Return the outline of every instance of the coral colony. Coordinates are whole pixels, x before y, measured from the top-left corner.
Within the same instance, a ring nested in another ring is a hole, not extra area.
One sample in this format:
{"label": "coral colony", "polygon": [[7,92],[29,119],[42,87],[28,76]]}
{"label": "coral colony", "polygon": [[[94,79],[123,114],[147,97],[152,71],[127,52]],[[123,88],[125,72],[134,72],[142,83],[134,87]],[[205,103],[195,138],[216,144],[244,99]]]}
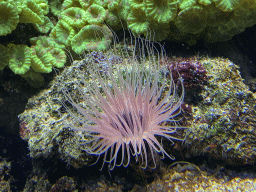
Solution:
{"label": "coral colony", "polygon": [[[118,62],[113,62],[113,55],[108,58],[101,53],[93,52],[87,55],[96,63],[88,69],[89,72],[81,83],[86,89],[82,88],[79,84],[77,86],[83,101],[79,103],[69,94],[67,90],[63,91],[72,107],[66,107],[74,119],[78,120],[78,125],[69,125],[70,128],[84,134],[84,139],[81,143],[82,148],[88,153],[99,157],[103,156],[103,164],[108,163],[109,169],[112,170],[117,166],[128,166],[133,157],[140,163],[142,168],[147,168],[149,155],[156,166],[155,158],[156,152],[173,159],[175,158],[166,152],[161,143],[155,136],[165,137],[170,140],[172,144],[177,140],[184,141],[184,135],[178,135],[177,130],[186,128],[178,126],[176,117],[179,115],[184,96],[183,78],[179,79],[181,86],[181,94],[178,95],[176,86],[172,78],[168,78],[167,73],[168,69],[163,69],[155,56],[153,44],[140,39],[134,44],[141,46],[139,62],[136,58],[135,53],[127,59],[117,59]],[[101,68],[98,64],[103,64],[108,67],[107,73],[101,73]],[[75,108],[79,115],[73,113],[71,108]],[[88,74],[91,80],[88,83]]]}
{"label": "coral colony", "polygon": [[[103,1],[95,0],[86,1],[82,0],[56,0],[52,1],[40,0],[10,0],[6,1],[0,0],[0,38],[12,33],[12,36],[19,37],[21,24],[25,34],[23,38],[18,38],[20,42],[34,41],[31,47],[28,43],[21,46],[14,43],[12,37],[6,45],[0,45],[0,71],[8,66],[16,74],[20,75],[24,78],[32,85],[37,81],[37,86],[42,85],[44,81],[44,77],[40,73],[50,73],[52,68],[62,68],[67,58],[63,55],[65,48],[71,48],[76,54],[81,54],[87,51],[103,51],[107,49],[113,39],[112,34],[107,26],[117,30],[122,26],[120,22],[121,20],[133,34],[140,34],[146,36],[149,30],[154,32],[154,41],[161,41],[167,39],[182,42],[186,42],[191,45],[196,43],[197,39],[203,39],[207,42],[229,41],[233,36],[256,24],[256,0],[215,0],[211,1],[179,0],[149,0],[145,1],[131,0],[107,0]],[[48,36],[43,36],[44,39],[51,39],[51,52],[44,57],[37,51],[41,49],[47,50],[39,44],[42,39],[33,40],[36,36],[27,26],[32,26],[37,32]],[[54,66],[55,60],[61,59],[60,63]],[[18,59],[16,57],[18,53],[20,55]]]}

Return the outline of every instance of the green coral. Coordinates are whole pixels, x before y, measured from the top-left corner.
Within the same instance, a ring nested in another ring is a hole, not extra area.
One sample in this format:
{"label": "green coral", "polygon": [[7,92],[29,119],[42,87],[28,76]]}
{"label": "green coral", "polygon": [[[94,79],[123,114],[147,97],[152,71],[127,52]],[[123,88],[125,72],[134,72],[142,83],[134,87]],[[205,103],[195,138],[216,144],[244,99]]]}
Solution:
{"label": "green coral", "polygon": [[104,21],[106,17],[106,13],[105,9],[101,6],[96,4],[92,4],[87,10],[87,20],[89,24],[102,24]]}
{"label": "green coral", "polygon": [[[256,4],[255,0],[54,0],[49,2],[45,0],[28,0],[24,1],[12,0],[2,1],[0,5],[10,7],[10,12],[15,7],[16,11],[14,14],[15,22],[10,26],[6,20],[1,23],[10,29],[1,32],[4,36],[14,30],[18,22],[23,23],[33,23],[36,29],[46,34],[53,26],[47,15],[50,7],[52,13],[56,16],[61,15],[57,24],[53,30],[51,37],[57,38],[62,43],[69,46],[73,37],[78,33],[80,29],[86,25],[96,25],[101,24],[105,21],[112,27],[117,28],[121,18],[126,22],[129,29],[135,34],[142,34],[146,35],[149,31],[154,31],[155,39],[159,41],[167,38],[167,33],[170,34],[169,38],[177,41],[186,41],[188,34],[194,34],[197,39],[202,38],[206,41],[212,42],[226,40],[230,39],[231,37],[256,23]],[[160,32],[156,26],[160,26],[169,23],[171,29],[167,30],[164,36]],[[172,33],[173,27],[179,30],[176,34]],[[77,29],[72,29],[72,27],[77,27]],[[68,25],[61,22],[65,21]],[[7,17],[10,19],[13,17]],[[19,16],[19,22],[17,19]]]}
{"label": "green coral", "polygon": [[207,12],[203,7],[197,6],[191,6],[193,7],[188,7],[184,9],[179,13],[177,18],[175,22],[178,29],[182,32],[196,34],[202,32],[205,28],[207,24]]}
{"label": "green coral", "polygon": [[62,2],[59,0],[51,0],[53,1],[49,2],[49,6],[52,14],[57,17],[61,14],[62,8]]}
{"label": "green coral", "polygon": [[49,18],[45,16],[45,15],[49,13],[49,9],[48,2],[45,0],[26,0],[22,1],[18,0],[8,0],[4,1],[0,1],[0,36],[6,35],[12,32],[16,27],[18,23],[32,23],[39,32],[45,33],[49,32],[50,29],[53,28],[53,25]]}
{"label": "green coral", "polygon": [[112,32],[106,28],[108,27],[102,25],[106,19],[107,15],[106,6],[110,3],[109,5],[112,9],[113,13],[108,13],[108,19],[109,23],[117,25],[119,19],[112,14],[115,12],[118,4],[108,2],[110,1],[90,0],[86,1],[82,0],[65,0],[62,5],[63,10],[60,16],[57,24],[51,32],[50,36],[55,39],[59,42],[67,46],[71,46],[75,52],[80,54],[86,51],[95,49],[96,50],[103,50],[107,48],[111,42]]}
{"label": "green coral", "polygon": [[40,32],[43,33],[48,33],[53,27],[54,29],[54,25],[53,24],[48,17],[44,17],[44,22],[43,24],[39,24],[33,23],[33,25],[35,28],[36,29]]}
{"label": "green coral", "polygon": [[115,12],[117,11],[111,11],[107,10],[106,13],[106,17],[105,22],[111,26],[113,28],[120,26],[119,28],[121,28],[121,25],[118,24],[120,24],[120,20],[117,13]]}
{"label": "green coral", "polygon": [[50,73],[52,70],[52,61],[53,59],[50,53],[45,50],[41,50],[40,47],[34,46],[32,46],[31,49],[31,66],[33,70],[33,71],[41,73]]}
{"label": "green coral", "polygon": [[[7,35],[7,34],[12,32],[16,27],[18,23],[30,23],[34,24],[35,28],[39,30],[40,32],[47,33],[53,26],[53,25],[50,20],[46,15],[49,13],[49,9],[48,2],[47,0],[23,0],[25,1],[17,0],[3,0],[1,1],[0,2],[0,35]],[[47,28],[47,30],[45,29],[41,29],[43,28]]]}
{"label": "green coral", "polygon": [[55,48],[65,49],[65,45],[59,44],[50,37],[44,36],[40,36],[38,37],[30,38],[30,42],[32,45],[36,45],[42,48],[43,49],[47,49],[47,51],[51,50]]}
{"label": "green coral", "polygon": [[177,14],[177,1],[175,0],[146,0],[146,12],[148,17],[151,18],[158,23],[167,23],[171,21],[173,21]]}
{"label": "green coral", "polygon": [[122,20],[127,21],[127,18],[130,12],[131,8],[130,1],[128,0],[121,0],[120,5],[119,15],[121,19],[124,19]]}
{"label": "green coral", "polygon": [[[64,0],[63,4],[62,5],[62,10],[65,10],[71,7],[82,7],[80,3],[80,1],[84,2],[81,0]],[[87,3],[87,0],[83,0],[86,1]]]}
{"label": "green coral", "polygon": [[44,82],[44,78],[40,73],[34,72],[34,71],[30,69],[28,72],[20,76],[23,78],[27,81],[30,85],[31,86],[35,88],[39,88],[39,87],[43,86],[43,85],[45,81]]}
{"label": "green coral", "polygon": [[180,10],[186,9],[186,8],[195,6],[197,3],[197,1],[195,0],[180,0],[179,2],[179,6]]}
{"label": "green coral", "polygon": [[78,34],[73,37],[71,44],[72,48],[77,54],[81,54],[85,52],[86,51],[98,50],[103,51],[101,50],[106,50],[110,44],[112,39],[112,34],[109,28],[104,25],[87,25],[81,29]]}
{"label": "green coral", "polygon": [[35,2],[42,10],[43,11],[43,15],[47,15],[49,13],[49,9],[48,0],[33,0],[33,2]]}
{"label": "green coral", "polygon": [[[120,17],[126,21],[127,21],[128,26],[134,34],[144,34],[146,37],[146,31],[155,31],[155,39],[159,41],[166,39],[167,35],[163,36],[153,27],[161,24],[162,23],[169,23],[172,31],[173,27],[173,31],[177,28],[176,34],[169,31],[170,33],[169,39],[177,41],[186,41],[190,44],[192,39],[195,43],[197,39],[203,38],[205,41],[212,42],[227,40],[231,39],[234,35],[243,31],[247,27],[249,27],[256,23],[256,0],[178,0],[158,0],[160,1],[152,0],[122,0],[121,3]],[[188,38],[189,35],[192,38]]]}
{"label": "green coral", "polygon": [[34,2],[30,0],[26,1],[22,6],[22,11],[19,15],[19,22],[22,23],[29,23],[44,24],[44,19],[43,10],[39,5]]}
{"label": "green coral", "polygon": [[70,7],[62,12],[60,16],[60,19],[63,20],[71,26],[76,27],[82,28],[87,22],[89,14],[88,14],[82,9],[78,7]]}
{"label": "green coral", "polygon": [[107,4],[107,7],[109,11],[114,11],[112,10],[118,9],[119,5],[119,4],[121,0],[114,0],[116,1],[110,0],[106,0],[103,2]]}
{"label": "green coral", "polygon": [[149,28],[151,30],[146,33],[144,33],[145,37],[151,41],[161,41],[167,38],[168,38],[168,37],[170,33],[170,27],[169,23],[165,23],[157,24],[155,22],[151,22],[153,23],[150,23]]}
{"label": "green coral", "polygon": [[146,13],[141,10],[140,11],[133,9],[132,9],[129,14],[127,18],[127,22],[128,26],[134,34],[142,34],[147,33],[147,32],[149,28],[150,23],[148,19],[146,17]]}
{"label": "green coral", "polygon": [[56,36],[57,40],[67,46],[71,45],[71,41],[74,36],[75,36],[76,32],[75,28],[70,25],[66,22],[62,20],[60,20],[55,27],[55,29],[50,33],[52,33],[56,32]]}
{"label": "green coral", "polygon": [[0,36],[9,34],[10,33],[15,29],[19,21],[19,16],[17,11],[16,11],[14,6],[6,2],[0,2]]}
{"label": "green coral", "polygon": [[9,63],[9,49],[6,47],[0,44],[0,62],[1,60],[0,65],[0,70],[3,70]]}
{"label": "green coral", "polygon": [[216,6],[216,7],[225,12],[229,12],[232,11],[238,7],[241,1],[242,0],[213,0]]}
{"label": "green coral", "polygon": [[47,73],[51,72],[51,68],[54,67],[60,68],[65,66],[66,60],[66,55],[64,50],[63,52],[63,46],[57,43],[49,37],[45,36],[38,36],[40,37],[32,38],[30,40],[31,44],[35,45],[31,47],[32,51],[32,69],[36,72]]}
{"label": "green coral", "polygon": [[52,63],[53,66],[59,68],[65,67],[64,66],[66,62],[66,56],[65,51],[64,51],[60,48],[55,48],[51,50],[50,51],[50,52],[53,58]]}
{"label": "green coral", "polygon": [[30,49],[28,46],[24,45],[16,45],[10,44],[8,45],[10,54],[9,61],[9,68],[16,74],[25,74],[30,68],[31,64]]}
{"label": "green coral", "polygon": [[34,87],[38,87],[42,85],[44,81],[42,76],[38,73],[50,73],[53,67],[61,68],[65,66],[66,60],[66,55],[64,50],[64,46],[59,44],[49,37],[45,36],[38,36],[40,37],[31,38],[30,41],[33,46],[29,47],[25,45],[19,45],[9,44],[7,48],[1,45],[0,44],[0,48],[2,55],[0,55],[1,63],[0,70],[4,69],[5,66],[9,65],[9,68],[16,74],[20,75],[27,80],[29,84]]}
{"label": "green coral", "polygon": [[[111,30],[108,30],[105,23],[110,26],[113,30],[117,30],[123,27],[128,29],[135,35],[142,35],[150,40],[161,41],[165,39],[182,42],[186,42],[190,45],[195,44],[198,39],[203,39],[207,42],[212,42],[229,40],[236,34],[245,30],[245,28],[256,24],[256,0],[50,0],[0,0],[0,36],[6,35],[14,31],[19,23],[31,23],[38,32],[48,34],[54,40],[47,44],[42,38],[37,39],[39,43],[34,43],[34,46],[39,47],[44,50],[48,50],[50,54],[46,53],[46,58],[51,57],[51,66],[45,70],[36,67],[34,60],[33,68],[37,71],[49,72],[51,67],[62,67],[67,59],[62,50],[69,45],[76,53],[82,53],[86,51],[107,49],[111,42],[112,36]],[[1,70],[6,66],[10,64],[5,60],[0,68]],[[56,49],[48,49],[44,46],[52,47],[56,46]],[[37,48],[31,47],[33,54]],[[40,58],[44,60],[42,55]],[[4,50],[6,48],[0,47]]]}

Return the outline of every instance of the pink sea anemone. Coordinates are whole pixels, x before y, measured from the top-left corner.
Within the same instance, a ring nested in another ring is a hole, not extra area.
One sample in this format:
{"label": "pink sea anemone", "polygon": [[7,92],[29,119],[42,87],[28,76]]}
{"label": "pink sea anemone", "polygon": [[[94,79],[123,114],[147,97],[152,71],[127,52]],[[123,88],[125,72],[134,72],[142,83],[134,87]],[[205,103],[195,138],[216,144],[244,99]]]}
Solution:
{"label": "pink sea anemone", "polygon": [[[101,73],[95,65],[89,69],[90,80],[86,76],[82,83],[86,89],[82,88],[78,88],[83,101],[82,103],[78,103],[66,92],[64,92],[73,108],[75,108],[80,115],[75,117],[79,122],[79,126],[72,125],[70,129],[80,131],[84,134],[85,138],[81,145],[86,152],[92,155],[103,156],[103,165],[108,162],[110,171],[116,166],[128,166],[133,155],[134,159],[140,162],[142,168],[147,168],[149,156],[156,166],[155,158],[156,152],[160,153],[174,160],[174,157],[166,152],[161,143],[156,137],[160,136],[169,139],[173,144],[173,140],[178,140],[183,141],[184,137],[177,135],[177,129],[185,129],[178,125],[176,117],[180,114],[181,106],[183,102],[184,94],[184,87],[182,86],[181,94],[178,95],[174,81],[166,74],[168,70],[164,70],[157,62],[152,51],[154,47],[147,47],[149,61],[146,59],[144,50],[139,62],[134,55],[128,59],[124,59],[123,63],[115,66],[109,65],[108,73]],[[182,85],[182,79],[180,79]]]}

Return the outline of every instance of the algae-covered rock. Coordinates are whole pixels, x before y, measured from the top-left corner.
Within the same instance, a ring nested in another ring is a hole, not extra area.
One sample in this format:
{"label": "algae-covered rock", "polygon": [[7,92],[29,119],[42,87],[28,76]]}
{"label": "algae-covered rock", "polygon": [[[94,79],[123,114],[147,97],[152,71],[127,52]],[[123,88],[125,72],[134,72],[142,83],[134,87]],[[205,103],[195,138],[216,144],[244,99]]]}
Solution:
{"label": "algae-covered rock", "polygon": [[191,132],[188,136],[185,142],[189,150],[189,156],[200,155],[207,154],[215,159],[219,159],[229,164],[235,165],[252,164],[255,162],[256,154],[256,145],[255,141],[256,137],[255,131],[256,113],[256,95],[250,91],[248,86],[244,84],[237,66],[228,59],[216,58],[204,58],[201,61],[206,69],[208,76],[208,83],[204,86],[202,92],[198,95],[201,97],[201,101],[197,104],[191,105],[192,109],[193,120],[191,122]]}
{"label": "algae-covered rock", "polygon": [[[37,95],[29,99],[25,111],[19,116],[20,122],[20,134],[22,138],[28,142],[31,157],[35,158],[42,157],[48,158],[55,157],[60,158],[75,167],[80,167],[92,161],[93,157],[84,152],[81,148],[81,141],[84,137],[84,133],[70,130],[70,125],[77,125],[75,117],[79,116],[77,112],[73,109],[68,109],[64,107],[68,105],[67,98],[64,96],[63,91],[67,91],[77,100],[81,99],[77,86],[77,82],[79,82],[86,77],[86,73],[87,65],[100,65],[101,62],[96,59],[92,52],[91,55],[86,57],[86,59],[82,61],[75,61],[72,66],[66,67],[62,73],[56,78],[53,81],[50,88],[41,92]],[[115,62],[117,61],[116,57],[111,56],[105,59],[110,59],[108,63]],[[108,66],[99,66],[101,70],[106,70],[103,68]]]}

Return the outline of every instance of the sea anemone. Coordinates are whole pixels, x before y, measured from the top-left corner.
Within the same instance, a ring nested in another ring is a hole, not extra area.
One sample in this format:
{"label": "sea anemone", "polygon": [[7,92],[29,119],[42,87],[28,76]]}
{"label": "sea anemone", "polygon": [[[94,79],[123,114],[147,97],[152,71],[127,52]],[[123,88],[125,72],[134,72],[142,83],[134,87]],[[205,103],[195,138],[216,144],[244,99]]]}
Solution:
{"label": "sea anemone", "polygon": [[[186,128],[178,125],[178,121],[177,117],[180,113],[182,103],[184,96],[184,87],[182,86],[181,95],[178,95],[176,85],[172,79],[167,73],[168,70],[161,67],[154,53],[154,47],[150,42],[142,41],[137,41],[134,45],[138,45],[140,52],[136,58],[135,53],[127,59],[124,59],[121,64],[111,65],[106,73],[100,72],[97,64],[86,64],[88,69],[83,80],[79,81],[77,88],[79,91],[80,99],[74,98],[67,87],[63,92],[69,103],[65,105],[70,114],[80,123],[69,125],[71,129],[77,131],[83,135],[81,143],[81,148],[91,155],[103,156],[103,164],[108,163],[109,170],[113,170],[117,166],[122,166],[127,167],[131,160],[132,156],[140,163],[142,168],[146,169],[150,158],[156,167],[155,156],[157,152],[174,160],[174,157],[166,152],[161,143],[156,137],[163,137],[169,139],[174,144],[173,140],[184,141],[184,134],[177,134],[177,130]],[[179,80],[183,86],[182,79]]]}

